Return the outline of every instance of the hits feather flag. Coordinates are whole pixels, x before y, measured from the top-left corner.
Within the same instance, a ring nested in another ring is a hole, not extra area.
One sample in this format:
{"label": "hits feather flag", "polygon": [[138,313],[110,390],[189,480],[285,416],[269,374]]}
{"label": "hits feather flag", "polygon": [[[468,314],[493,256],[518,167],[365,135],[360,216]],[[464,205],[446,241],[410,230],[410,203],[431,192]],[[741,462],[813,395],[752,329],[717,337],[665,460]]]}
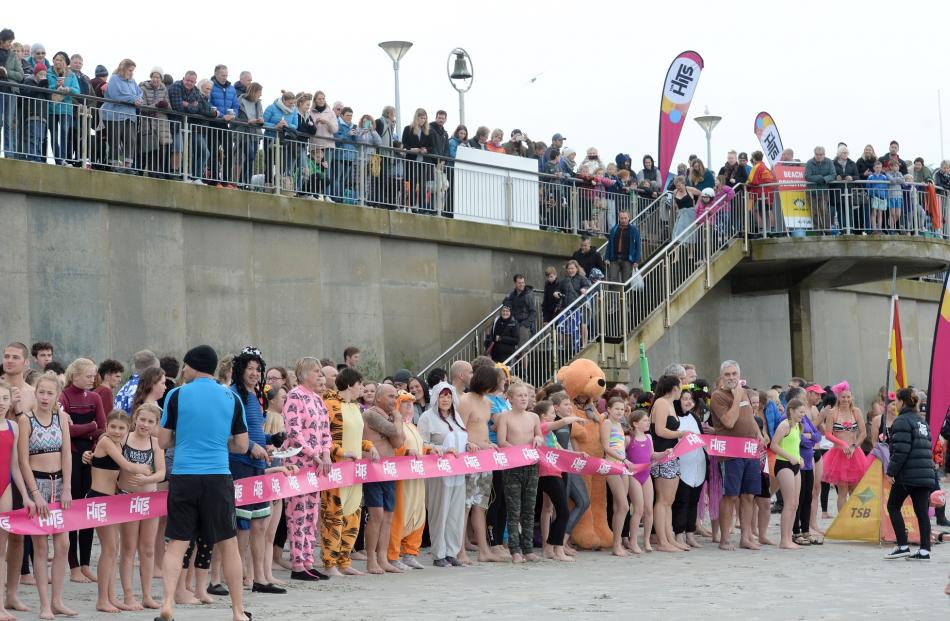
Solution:
{"label": "hits feather flag", "polygon": [[889,355],[893,374],[895,381],[895,389],[903,388],[907,386],[906,369],[906,364],[903,349],[899,313],[898,297],[895,294],[892,298],[892,320],[890,328],[890,344]]}
{"label": "hits feather flag", "polygon": [[944,288],[935,323],[928,400],[931,435],[934,444],[939,440],[941,427],[950,406],[950,296],[947,291],[950,287],[950,270],[945,277]]}
{"label": "hits feather flag", "polygon": [[669,67],[662,90],[659,129],[658,158],[657,162],[662,180],[665,182],[670,171],[677,143],[686,119],[688,110],[694,95],[700,74],[704,66],[702,57],[694,51],[685,51],[678,55]]}

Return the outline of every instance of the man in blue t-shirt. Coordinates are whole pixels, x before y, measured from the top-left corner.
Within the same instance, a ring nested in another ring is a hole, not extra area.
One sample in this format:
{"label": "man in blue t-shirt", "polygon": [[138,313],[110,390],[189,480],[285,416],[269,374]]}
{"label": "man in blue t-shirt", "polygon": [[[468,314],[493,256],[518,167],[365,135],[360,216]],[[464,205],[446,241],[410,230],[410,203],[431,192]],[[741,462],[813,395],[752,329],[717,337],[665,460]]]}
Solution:
{"label": "man in blue t-shirt", "polygon": [[248,450],[248,433],[243,404],[230,389],[216,383],[213,377],[218,362],[217,355],[210,346],[202,345],[192,349],[185,355],[182,376],[186,384],[171,391],[166,397],[160,432],[160,445],[165,449],[175,447],[175,459],[168,479],[167,518],[165,537],[169,540],[164,559],[164,599],[159,618],[170,621],[174,618],[175,591],[182,568],[182,561],[189,542],[198,538],[207,546],[218,545],[230,594],[235,621],[249,620],[243,609],[243,581],[241,560],[237,544],[234,488],[229,466],[229,453],[245,454]]}

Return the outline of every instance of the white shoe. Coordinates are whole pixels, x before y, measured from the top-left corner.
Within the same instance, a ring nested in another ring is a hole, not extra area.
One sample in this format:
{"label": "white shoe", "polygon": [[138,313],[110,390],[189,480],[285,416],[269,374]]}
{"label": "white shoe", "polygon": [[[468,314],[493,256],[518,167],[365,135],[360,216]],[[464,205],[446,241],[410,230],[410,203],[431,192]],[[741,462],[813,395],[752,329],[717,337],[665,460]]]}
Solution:
{"label": "white shoe", "polygon": [[204,185],[203,181],[199,179],[193,179],[189,182],[196,185]]}
{"label": "white shoe", "polygon": [[403,564],[413,569],[424,569],[424,566],[419,562],[415,556],[409,555],[404,555],[401,560]]}
{"label": "white shoe", "polygon": [[392,565],[398,569],[405,571],[411,570],[411,567],[407,565],[398,559],[390,562],[391,566]]}

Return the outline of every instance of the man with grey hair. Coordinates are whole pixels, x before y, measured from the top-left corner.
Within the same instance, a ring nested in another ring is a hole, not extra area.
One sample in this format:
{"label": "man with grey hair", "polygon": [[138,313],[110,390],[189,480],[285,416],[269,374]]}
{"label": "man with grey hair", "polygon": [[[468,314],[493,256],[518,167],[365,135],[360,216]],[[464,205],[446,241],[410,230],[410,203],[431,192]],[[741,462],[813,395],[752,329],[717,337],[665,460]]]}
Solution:
{"label": "man with grey hair", "polygon": [[939,170],[936,171],[933,176],[933,181],[936,187],[944,193],[950,194],[950,160],[945,159],[941,161]]}
{"label": "man with grey hair", "polygon": [[676,363],[671,364],[664,370],[663,375],[669,375],[677,377],[681,382],[685,381],[687,375],[686,370],[682,364]]}
{"label": "man with grey hair", "polygon": [[830,228],[833,224],[829,218],[829,196],[830,184],[836,180],[836,171],[832,161],[825,157],[825,148],[817,145],[814,150],[814,157],[806,162],[805,169],[805,180],[811,185],[810,189],[813,202],[818,207],[817,220],[813,227],[820,230]]}
{"label": "man with grey hair", "polygon": [[756,550],[761,546],[753,540],[751,528],[754,510],[754,499],[761,491],[761,480],[758,454],[760,433],[747,392],[740,384],[740,365],[732,359],[722,362],[717,388],[711,396],[711,421],[716,435],[735,437],[743,440],[745,446],[751,446],[755,449],[749,458],[720,458],[723,468],[723,497],[720,504],[720,522],[722,529],[720,548],[726,550],[735,550],[731,538],[735,513],[738,505],[740,511],[741,527],[740,547]]}
{"label": "man with grey hair", "polygon": [[139,382],[140,375],[146,370],[150,368],[159,367],[159,359],[156,354],[149,350],[141,350],[133,355],[131,364],[133,374],[123,387],[117,392],[114,398],[114,408],[122,410],[131,415],[131,407]]}
{"label": "man with grey hair", "polygon": [[688,363],[683,363],[682,365],[685,371],[685,384],[694,384],[697,378],[698,378],[698,374],[695,365]]}

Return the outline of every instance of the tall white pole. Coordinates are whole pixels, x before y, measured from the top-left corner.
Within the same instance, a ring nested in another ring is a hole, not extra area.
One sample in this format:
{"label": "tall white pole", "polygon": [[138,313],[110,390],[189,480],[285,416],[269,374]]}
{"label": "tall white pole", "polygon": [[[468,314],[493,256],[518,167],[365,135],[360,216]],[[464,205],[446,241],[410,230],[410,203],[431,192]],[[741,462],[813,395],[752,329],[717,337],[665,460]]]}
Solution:
{"label": "tall white pole", "polygon": [[399,88],[399,61],[394,59],[393,63],[395,80],[395,99],[396,121],[396,125],[397,131],[401,131],[402,126],[401,121],[400,91]]}
{"label": "tall white pole", "polygon": [[938,125],[939,129],[940,151],[940,158],[941,162],[945,159],[944,150],[944,134],[942,118],[942,114],[941,91],[939,90],[937,91],[938,113]]}
{"label": "tall white pole", "polygon": [[464,91],[460,90],[458,91],[459,97],[459,124],[464,125],[465,123],[465,114],[464,95]]}

